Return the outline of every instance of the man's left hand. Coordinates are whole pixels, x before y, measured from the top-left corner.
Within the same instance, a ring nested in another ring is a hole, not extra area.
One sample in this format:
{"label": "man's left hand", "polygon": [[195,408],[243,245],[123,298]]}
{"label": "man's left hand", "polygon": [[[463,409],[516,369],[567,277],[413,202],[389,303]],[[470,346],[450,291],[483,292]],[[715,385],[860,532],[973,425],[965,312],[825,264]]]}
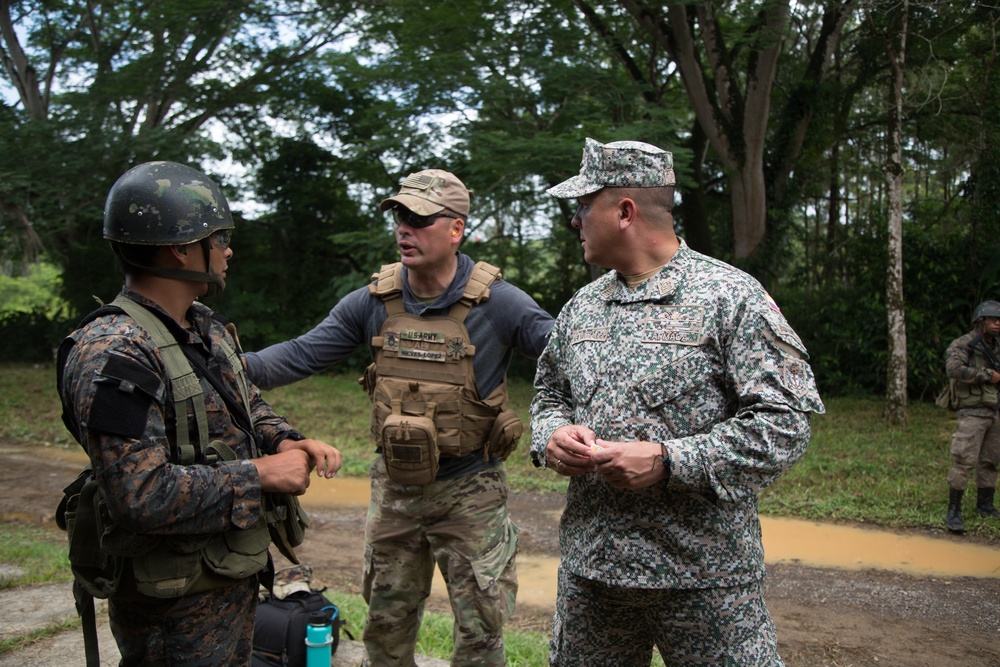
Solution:
{"label": "man's left hand", "polygon": [[634,442],[611,442],[597,439],[597,449],[591,454],[595,467],[595,471],[602,476],[613,488],[638,489],[648,487],[665,478],[667,473],[662,460],[662,450],[660,444],[646,441]]}
{"label": "man's left hand", "polygon": [[342,465],[342,457],[340,451],[322,441],[313,439],[294,440],[287,439],[280,442],[277,448],[278,453],[295,449],[299,449],[307,453],[312,467],[316,469],[318,475],[327,479],[335,477]]}

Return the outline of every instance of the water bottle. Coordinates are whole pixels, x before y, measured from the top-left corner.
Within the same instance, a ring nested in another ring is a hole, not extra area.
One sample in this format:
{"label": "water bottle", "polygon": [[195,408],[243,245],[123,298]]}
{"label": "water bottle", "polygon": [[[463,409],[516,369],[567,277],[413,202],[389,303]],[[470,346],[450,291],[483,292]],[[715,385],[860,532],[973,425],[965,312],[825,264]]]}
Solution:
{"label": "water bottle", "polygon": [[306,649],[306,667],[330,667],[332,656],[332,625],[326,614],[322,612],[315,612],[310,617],[305,639]]}

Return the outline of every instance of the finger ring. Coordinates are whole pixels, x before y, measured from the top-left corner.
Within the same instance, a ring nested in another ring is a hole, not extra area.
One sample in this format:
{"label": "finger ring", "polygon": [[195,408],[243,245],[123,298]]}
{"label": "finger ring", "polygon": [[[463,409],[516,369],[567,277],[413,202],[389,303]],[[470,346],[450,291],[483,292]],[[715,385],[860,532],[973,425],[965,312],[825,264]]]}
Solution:
{"label": "finger ring", "polygon": [[556,465],[557,468],[561,468],[563,462],[559,459],[555,459]]}

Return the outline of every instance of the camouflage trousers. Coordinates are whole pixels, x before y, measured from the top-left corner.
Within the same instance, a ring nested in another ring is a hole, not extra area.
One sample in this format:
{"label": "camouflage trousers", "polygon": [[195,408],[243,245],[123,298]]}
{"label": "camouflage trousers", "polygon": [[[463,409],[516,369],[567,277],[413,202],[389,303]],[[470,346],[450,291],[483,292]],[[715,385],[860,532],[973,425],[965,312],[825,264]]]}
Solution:
{"label": "camouflage trousers", "polygon": [[974,468],[976,478],[975,483],[977,488],[996,488],[998,474],[997,469],[1000,462],[1000,420],[995,413],[991,416],[981,416],[960,411],[957,417],[956,429],[952,436],[951,453],[952,464],[947,480],[950,488],[960,490],[965,489],[969,482]]}
{"label": "camouflage trousers", "polygon": [[498,467],[454,479],[437,481],[424,485],[399,485],[388,478],[383,460],[380,456],[371,467],[371,499],[367,518],[363,594],[370,607],[363,635],[367,655],[364,665],[414,667],[414,649],[426,599],[430,593],[435,565],[441,570],[455,619],[453,665],[505,665],[503,626],[514,609],[517,586],[515,563],[518,530],[507,514],[508,479],[502,462]]}
{"label": "camouflage trousers", "polygon": [[654,644],[667,667],[690,665],[721,667],[782,667],[783,663],[777,652],[775,628],[764,603],[762,582],[727,588],[689,589],[645,589],[612,587],[568,573],[560,567],[557,598],[549,656],[550,664],[555,667],[603,667],[609,665],[650,666]]}
{"label": "camouflage trousers", "polygon": [[251,657],[254,617],[259,586],[257,578],[251,577],[237,585],[171,599],[112,600],[109,605],[110,625],[122,657],[119,667],[164,667],[172,665],[183,665],[192,667],[249,666]]}

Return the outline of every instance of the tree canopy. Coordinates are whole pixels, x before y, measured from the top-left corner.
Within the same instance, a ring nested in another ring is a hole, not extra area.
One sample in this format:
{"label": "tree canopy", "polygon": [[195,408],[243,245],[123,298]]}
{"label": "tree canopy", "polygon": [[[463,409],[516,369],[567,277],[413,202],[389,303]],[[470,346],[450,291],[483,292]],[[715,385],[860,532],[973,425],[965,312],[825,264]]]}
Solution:
{"label": "tree canopy", "polygon": [[[67,323],[116,293],[121,280],[101,234],[104,197],[117,176],[143,160],[169,159],[197,165],[222,183],[239,215],[230,288],[211,304],[239,322],[248,348],[300,334],[395,253],[379,202],[411,171],[438,166],[457,173],[475,193],[464,251],[494,262],[552,313],[601,269],[584,264],[567,203],[545,196],[544,189],[577,172],[584,138],[643,140],[673,151],[679,182],[675,226],[692,247],[747,269],[762,281],[807,343],[823,392],[883,392],[889,360],[886,290],[890,215],[901,205],[902,306],[907,328],[908,393],[926,399],[943,380],[941,356],[949,340],[967,328],[974,305],[1000,291],[996,76],[998,8],[990,3],[852,0],[794,3],[784,0],[526,0],[230,1],[0,0],[0,267],[13,280],[44,260],[62,269]],[[900,89],[900,203],[893,205],[886,179],[893,67],[885,49],[899,11],[906,13],[907,38]]]}

